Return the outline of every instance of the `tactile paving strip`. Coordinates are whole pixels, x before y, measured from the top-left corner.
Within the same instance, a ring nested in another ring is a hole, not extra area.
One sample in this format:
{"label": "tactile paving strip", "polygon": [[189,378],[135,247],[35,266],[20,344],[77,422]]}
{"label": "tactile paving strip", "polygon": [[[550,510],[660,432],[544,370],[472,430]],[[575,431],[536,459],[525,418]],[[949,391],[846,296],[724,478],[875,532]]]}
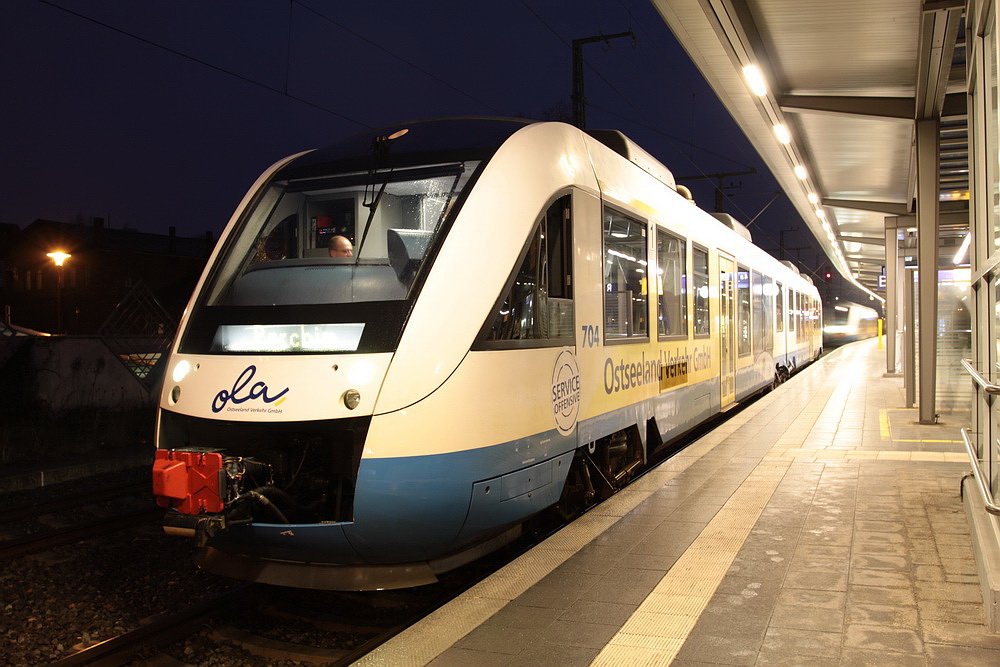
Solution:
{"label": "tactile paving strip", "polygon": [[[537,547],[516,559],[419,623],[396,636],[354,664],[361,665],[423,665],[433,659],[539,581],[699,459],[701,455],[715,447],[722,440],[716,435],[710,434],[692,445],[698,451],[692,452],[691,447],[656,468],[635,483],[564,528]],[[695,590],[700,593],[702,588],[697,587],[683,591]],[[634,657],[629,664],[636,664]]]}
{"label": "tactile paving strip", "polygon": [[759,464],[665,576],[591,664],[603,666],[646,664],[667,664],[675,657],[731,565],[743,543],[790,465],[790,460],[768,459]]}

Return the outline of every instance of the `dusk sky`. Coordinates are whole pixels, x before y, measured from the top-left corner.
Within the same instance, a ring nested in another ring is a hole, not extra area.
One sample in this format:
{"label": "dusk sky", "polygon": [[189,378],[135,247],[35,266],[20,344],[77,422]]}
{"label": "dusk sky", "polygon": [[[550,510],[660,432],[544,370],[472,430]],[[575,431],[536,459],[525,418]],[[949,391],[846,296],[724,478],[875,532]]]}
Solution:
{"label": "dusk sky", "polygon": [[[292,153],[329,144],[357,131],[406,120],[436,116],[481,115],[550,118],[570,113],[572,39],[633,29],[637,38],[585,46],[588,126],[620,129],[680,176],[756,169],[758,173],[731,179],[741,186],[727,190],[726,210],[745,223],[773,200],[751,228],[758,246],[777,248],[779,230],[795,228],[785,239],[789,248],[809,243],[802,223],[759,158],[652,7],[642,0],[498,0],[491,2],[322,1],[318,0],[141,1],[9,0],[0,5],[0,83],[2,87],[0,161],[0,221],[25,226],[38,217],[71,222],[103,216],[111,227],[165,233],[172,224],[181,235],[219,234],[248,187],[273,161]],[[711,181],[686,181],[702,208],[714,209]],[[814,267],[818,249],[805,249],[801,259]]]}

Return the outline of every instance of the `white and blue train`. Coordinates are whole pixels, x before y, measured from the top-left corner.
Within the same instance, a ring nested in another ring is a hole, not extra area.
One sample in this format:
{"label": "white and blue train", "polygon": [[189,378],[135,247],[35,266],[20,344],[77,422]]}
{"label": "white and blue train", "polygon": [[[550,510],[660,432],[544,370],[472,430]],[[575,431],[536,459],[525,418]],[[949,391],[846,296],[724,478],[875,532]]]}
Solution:
{"label": "white and blue train", "polygon": [[875,309],[854,302],[844,301],[836,301],[832,305],[828,302],[824,306],[828,309],[824,314],[823,341],[824,346],[828,348],[877,336],[879,332],[878,328],[879,314]]}
{"label": "white and blue train", "polygon": [[[617,131],[582,131],[566,124],[495,119],[455,119],[412,123],[287,158],[265,172],[238,206],[195,291],[170,354],[158,412],[154,493],[165,508],[165,530],[199,539],[201,567],[230,576],[296,587],[364,589],[420,585],[515,538],[525,520],[548,508],[577,506],[610,495],[690,428],[774,383],[821,353],[821,303],[812,281],[754,246],[746,229],[727,216],[714,216],[697,208],[665,167]],[[334,253],[347,240],[354,254]]]}

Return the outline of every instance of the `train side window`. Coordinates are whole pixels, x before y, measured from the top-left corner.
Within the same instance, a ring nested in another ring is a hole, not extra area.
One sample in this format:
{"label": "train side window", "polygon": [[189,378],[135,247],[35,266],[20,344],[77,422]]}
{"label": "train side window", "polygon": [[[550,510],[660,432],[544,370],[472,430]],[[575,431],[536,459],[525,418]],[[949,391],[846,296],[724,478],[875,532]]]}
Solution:
{"label": "train side window", "polygon": [[764,275],[762,278],[762,297],[763,303],[762,346],[765,351],[773,351],[774,343],[773,339],[774,329],[774,299],[776,291],[774,281],[771,277]]}
{"label": "train side window", "polygon": [[752,348],[754,355],[758,354],[763,350],[764,338],[763,332],[765,323],[764,312],[763,277],[758,271],[751,271],[751,277],[752,337]]}
{"label": "train side window", "polygon": [[692,253],[693,265],[694,318],[694,337],[699,338],[708,337],[710,333],[710,323],[709,296],[710,292],[709,281],[709,259],[708,250],[695,246]]}
{"label": "train side window", "polygon": [[657,332],[659,338],[676,336],[687,337],[687,296],[686,241],[657,226],[656,245],[656,278],[655,283],[658,302],[657,313]]}
{"label": "train side window", "polygon": [[776,299],[776,329],[779,333],[784,331],[784,314],[785,310],[784,305],[784,292],[783,287],[780,283],[776,283],[775,297]]}
{"label": "train side window", "polygon": [[807,340],[812,335],[814,326],[813,301],[811,297],[806,297],[806,303],[805,312],[806,324],[804,327]]}
{"label": "train side window", "polygon": [[572,282],[571,195],[565,195],[550,205],[538,220],[527,246],[523,251],[519,267],[508,283],[507,289],[482,337],[484,341],[496,343],[503,341],[523,341],[546,345],[559,345],[572,344],[574,321]]}
{"label": "train side window", "polygon": [[797,331],[797,293],[791,289],[788,296],[789,298],[789,316],[788,329],[791,334]]}
{"label": "train side window", "polygon": [[647,223],[629,217],[605,206],[603,212],[604,262],[604,306],[605,334],[607,340],[631,340],[646,339],[648,335],[647,242]]}
{"label": "train side window", "polygon": [[738,339],[737,344],[738,356],[742,357],[750,355],[752,351],[751,346],[751,294],[750,273],[745,267],[739,266],[737,273],[737,301],[738,323]]}
{"label": "train side window", "polygon": [[805,294],[800,294],[799,299],[799,316],[798,339],[800,341],[807,339],[807,329],[809,324],[808,313],[808,298]]}

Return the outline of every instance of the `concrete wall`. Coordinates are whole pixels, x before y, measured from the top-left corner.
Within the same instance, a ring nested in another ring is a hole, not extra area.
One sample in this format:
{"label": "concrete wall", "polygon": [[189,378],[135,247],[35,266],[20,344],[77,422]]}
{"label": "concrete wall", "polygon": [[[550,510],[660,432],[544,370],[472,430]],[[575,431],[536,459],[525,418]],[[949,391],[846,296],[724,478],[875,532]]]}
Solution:
{"label": "concrete wall", "polygon": [[116,451],[132,453],[136,450],[151,450],[155,415],[154,404],[147,390],[104,344],[99,338],[30,336],[0,339],[0,442],[0,464],[33,464],[59,462],[96,457],[114,457]]}
{"label": "concrete wall", "polygon": [[151,407],[150,395],[135,376],[114,356],[100,339],[69,337],[36,337],[31,339],[26,359],[29,400],[34,405],[58,413],[80,408],[101,408],[123,410]]}

